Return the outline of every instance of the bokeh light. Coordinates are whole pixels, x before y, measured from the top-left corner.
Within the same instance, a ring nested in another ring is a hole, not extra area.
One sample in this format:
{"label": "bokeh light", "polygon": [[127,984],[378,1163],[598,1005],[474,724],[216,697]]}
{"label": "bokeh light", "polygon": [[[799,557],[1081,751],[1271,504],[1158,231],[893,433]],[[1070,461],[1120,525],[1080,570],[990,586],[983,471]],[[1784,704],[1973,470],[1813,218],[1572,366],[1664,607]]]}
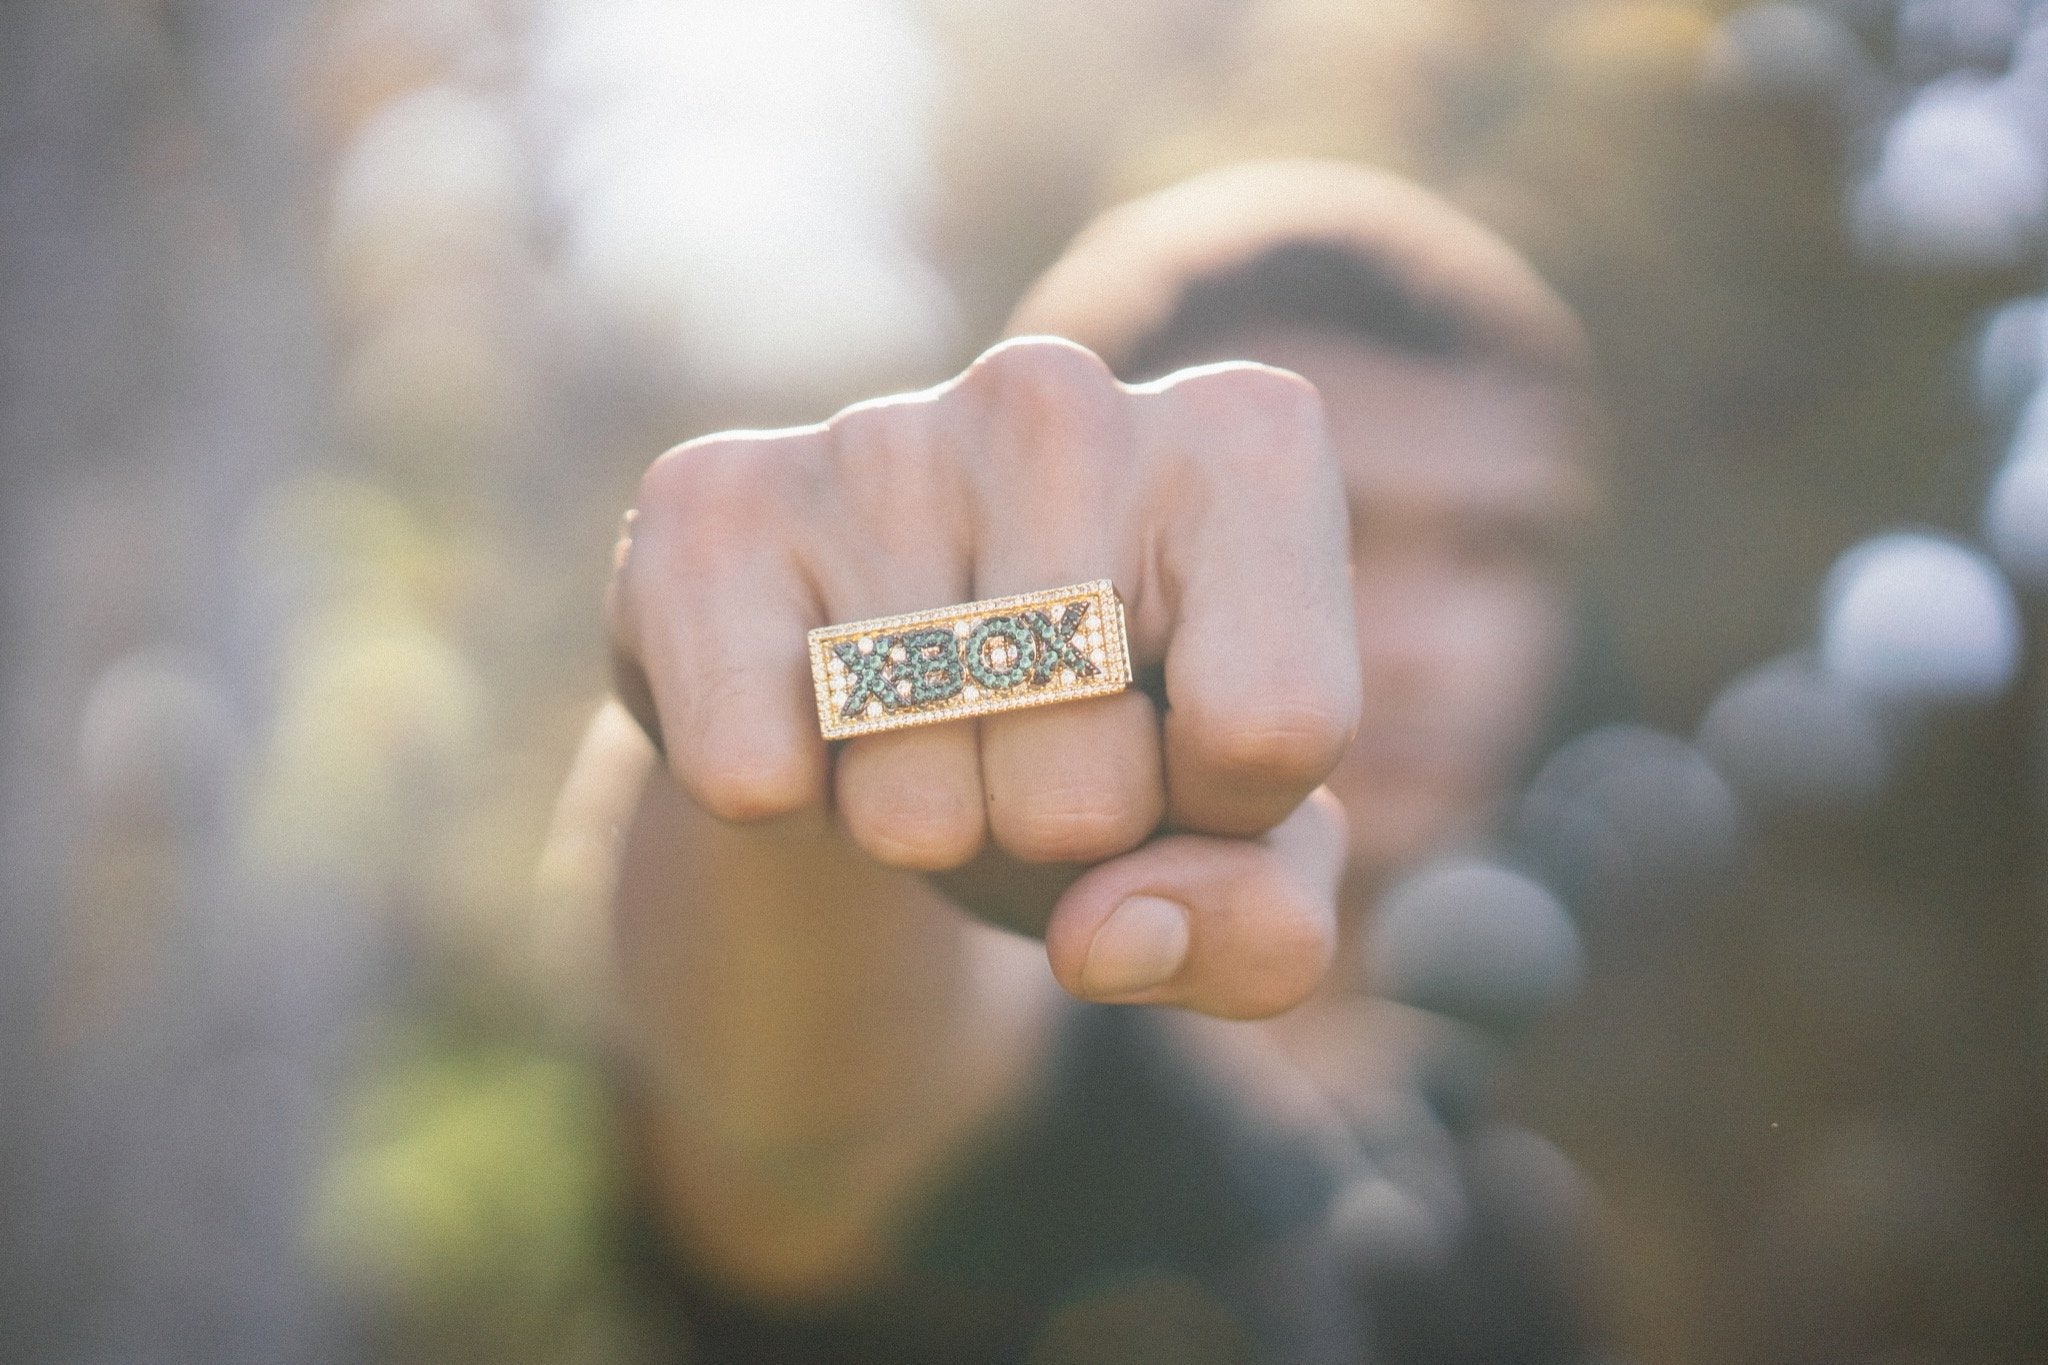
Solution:
{"label": "bokeh light", "polygon": [[1743,842],[1743,815],[1725,778],[1703,754],[1677,737],[1635,724],[1599,727],[1557,749],[1533,779],[1516,810],[1516,827],[1521,839],[1571,903],[1607,917],[1655,924],[1684,910],[1701,895],[1724,884],[1740,856]]}
{"label": "bokeh light", "polygon": [[2038,297],[2026,297],[2001,305],[1986,318],[1979,333],[1973,369],[1975,392],[1986,415],[1996,422],[2012,421],[2040,386],[2048,356],[2048,302]]}
{"label": "bokeh light", "polygon": [[1744,801],[1762,810],[1855,809],[1879,797],[1892,763],[1881,717],[1859,694],[1822,672],[1804,655],[1777,659],[1737,678],[1718,696],[1703,717],[1697,743]]}
{"label": "bokeh light", "polygon": [[1985,505],[1983,524],[1985,540],[2004,569],[2018,585],[2034,591],[2048,586],[2048,452],[2016,451],[1993,480]]}
{"label": "bokeh light", "polygon": [[1848,25],[1838,15],[1818,6],[1790,3],[1766,3],[1742,9],[1729,16],[1719,31],[1720,46],[1709,70],[1710,79],[1734,97],[1790,102],[1827,108],[1846,122],[1863,119],[1880,109],[1889,91],[1883,74]]}
{"label": "bokeh light", "polygon": [[1370,940],[1372,980],[1386,998],[1438,1012],[1509,1036],[1571,997],[1583,971],[1583,955],[1572,920],[1554,896],[1534,880],[1505,867],[1474,860],[1458,860],[1419,871],[1390,892],[1378,910]]}
{"label": "bokeh light", "polygon": [[1982,553],[1960,542],[1919,532],[1894,532],[1873,538],[1847,552],[1830,572],[1822,593],[1819,658],[1831,679],[1879,703],[1907,706],[1985,701],[1995,697],[2011,684],[2019,663],[2020,625],[2016,603],[2002,574]]}
{"label": "bokeh light", "polygon": [[926,134],[937,89],[937,55],[928,36],[901,5],[882,0],[851,4],[785,4],[743,9],[718,3],[607,0],[544,6],[536,28],[534,98],[549,198],[561,215],[562,258],[570,276],[632,334],[662,352],[695,384],[753,394],[786,393],[790,375],[811,375],[819,393],[931,368],[955,341],[958,324],[946,287],[916,249],[919,212],[930,194]]}
{"label": "bokeh light", "polygon": [[2048,218],[2048,165],[1991,86],[1981,80],[1959,76],[1921,89],[1887,129],[1874,167],[1851,201],[1851,224],[1860,247],[1875,256],[1919,268],[2018,268],[2039,248]]}

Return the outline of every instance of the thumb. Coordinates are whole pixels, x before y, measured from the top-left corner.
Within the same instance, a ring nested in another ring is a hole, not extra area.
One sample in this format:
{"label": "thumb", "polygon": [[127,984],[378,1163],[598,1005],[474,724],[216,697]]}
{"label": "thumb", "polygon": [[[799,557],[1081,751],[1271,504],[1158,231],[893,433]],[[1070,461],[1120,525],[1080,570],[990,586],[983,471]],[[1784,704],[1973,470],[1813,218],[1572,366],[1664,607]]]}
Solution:
{"label": "thumb", "polygon": [[1259,1018],[1285,1011],[1311,994],[1329,968],[1336,941],[1336,900],[1345,851],[1343,811],[1333,796],[1320,789],[1270,832],[1255,840],[1171,834],[1090,870],[1061,895],[1046,929],[1047,953],[1054,975],[1072,995],[1099,1002],[1173,1004],[1224,1018]]}

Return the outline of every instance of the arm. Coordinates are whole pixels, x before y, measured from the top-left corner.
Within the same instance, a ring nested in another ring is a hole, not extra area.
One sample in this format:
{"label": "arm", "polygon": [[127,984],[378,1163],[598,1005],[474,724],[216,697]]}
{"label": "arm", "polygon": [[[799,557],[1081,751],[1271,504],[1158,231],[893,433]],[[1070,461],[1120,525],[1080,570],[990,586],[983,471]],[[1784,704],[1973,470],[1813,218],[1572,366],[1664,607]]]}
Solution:
{"label": "arm", "polygon": [[808,1296],[852,1286],[888,1263],[891,1218],[946,1155],[1018,1093],[1043,1052],[1056,993],[1036,946],[966,919],[922,883],[868,859],[815,811],[752,827],[721,824],[695,808],[658,764],[648,763],[622,849],[614,925],[622,1022],[645,1096],[642,1137],[670,1219],[709,1268],[758,1295]]}
{"label": "arm", "polygon": [[[1328,965],[1341,837],[1329,807],[1304,800],[1346,746],[1357,700],[1341,506],[1310,389],[1280,373],[1237,366],[1128,390],[1078,347],[1030,341],[1001,347],[939,391],[852,408],[821,428],[693,442],[650,469],[607,607],[625,702],[663,746],[612,760],[636,791],[614,899],[619,988],[631,1053],[651,1082],[644,1127],[670,1221],[708,1264],[754,1293],[804,1295],[850,1286],[886,1262],[889,1221],[976,1128],[1013,1101],[1038,1061],[1050,1015],[1048,975],[1082,998],[1179,1004],[1236,1018],[1270,1014],[1304,997]],[[856,739],[829,753],[817,736],[802,641],[808,627],[1105,577],[1126,593],[1135,662],[1164,670],[1165,715],[1144,692]],[[961,917],[920,874],[951,874],[988,916],[1045,930],[1043,948]]]}

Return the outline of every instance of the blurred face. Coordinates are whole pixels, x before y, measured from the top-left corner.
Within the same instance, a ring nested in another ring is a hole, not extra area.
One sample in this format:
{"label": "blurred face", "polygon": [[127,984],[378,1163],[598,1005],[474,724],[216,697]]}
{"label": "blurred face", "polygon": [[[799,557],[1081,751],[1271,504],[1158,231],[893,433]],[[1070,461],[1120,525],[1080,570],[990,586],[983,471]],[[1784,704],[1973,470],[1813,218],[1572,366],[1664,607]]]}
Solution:
{"label": "blurred face", "polygon": [[1357,739],[1329,783],[1349,811],[1353,888],[1370,892],[1406,865],[1485,825],[1536,735],[1569,642],[1572,565],[1591,518],[1595,493],[1580,430],[1560,396],[1534,381],[1472,366],[1405,356],[1313,331],[1265,327],[1242,334],[1226,353],[1296,371],[1321,392],[1332,449],[1345,477],[1365,704]]}

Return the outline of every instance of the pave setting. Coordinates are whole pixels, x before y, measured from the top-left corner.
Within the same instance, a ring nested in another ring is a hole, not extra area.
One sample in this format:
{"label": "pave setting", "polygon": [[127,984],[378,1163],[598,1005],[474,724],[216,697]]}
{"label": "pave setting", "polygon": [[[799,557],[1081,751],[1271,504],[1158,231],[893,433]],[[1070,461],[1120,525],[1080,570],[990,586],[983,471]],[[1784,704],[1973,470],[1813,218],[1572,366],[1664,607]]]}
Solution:
{"label": "pave setting", "polygon": [[1122,605],[1111,582],[1104,580],[1055,590],[813,630],[807,638],[821,732],[827,740],[1120,692],[1130,684],[1131,671]]}

